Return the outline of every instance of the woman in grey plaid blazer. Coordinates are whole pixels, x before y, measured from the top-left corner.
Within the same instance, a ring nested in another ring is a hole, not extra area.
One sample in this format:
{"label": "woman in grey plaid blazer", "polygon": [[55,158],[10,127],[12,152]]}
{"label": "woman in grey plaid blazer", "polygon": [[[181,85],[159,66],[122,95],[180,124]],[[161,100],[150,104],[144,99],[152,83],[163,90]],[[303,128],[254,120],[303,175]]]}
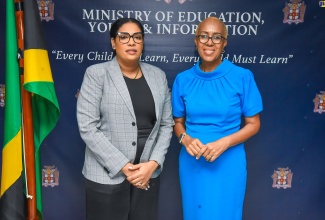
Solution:
{"label": "woman in grey plaid blazer", "polygon": [[139,21],[129,18],[120,18],[111,26],[110,34],[112,47],[116,55],[111,61],[91,66],[86,70],[77,103],[77,117],[80,134],[86,145],[85,158],[83,173],[85,178],[87,215],[87,220],[156,220],[157,201],[159,182],[158,176],[162,170],[165,156],[171,140],[173,122],[171,108],[170,93],[165,74],[162,70],[154,66],[139,61],[143,48],[144,32],[143,27]]}

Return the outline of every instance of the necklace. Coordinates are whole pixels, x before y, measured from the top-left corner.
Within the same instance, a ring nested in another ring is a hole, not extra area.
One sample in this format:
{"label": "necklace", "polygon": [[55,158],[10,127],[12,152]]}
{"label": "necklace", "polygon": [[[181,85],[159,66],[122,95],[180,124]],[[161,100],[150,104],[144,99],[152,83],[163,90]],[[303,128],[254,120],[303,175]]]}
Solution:
{"label": "necklace", "polygon": [[[138,75],[140,70],[140,66],[138,66],[138,69],[136,74],[134,78],[132,79],[136,79]],[[127,77],[128,78],[130,77],[126,76],[121,70],[123,76]]]}

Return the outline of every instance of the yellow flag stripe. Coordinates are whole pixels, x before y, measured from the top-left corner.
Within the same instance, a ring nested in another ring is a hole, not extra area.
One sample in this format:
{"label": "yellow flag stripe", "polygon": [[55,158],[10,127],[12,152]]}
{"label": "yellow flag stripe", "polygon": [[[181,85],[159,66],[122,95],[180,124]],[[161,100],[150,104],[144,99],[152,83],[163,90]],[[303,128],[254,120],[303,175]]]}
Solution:
{"label": "yellow flag stripe", "polygon": [[25,72],[24,77],[25,75],[24,82],[26,84],[32,82],[39,82],[43,81],[48,82],[53,82],[48,55],[48,51],[41,49],[29,49],[25,51],[24,52],[24,70]]}
{"label": "yellow flag stripe", "polygon": [[21,133],[21,129],[20,129],[16,136],[10,141],[8,143],[3,149],[2,152],[2,168],[1,189],[1,197],[7,189],[20,177],[22,170],[22,146]]}

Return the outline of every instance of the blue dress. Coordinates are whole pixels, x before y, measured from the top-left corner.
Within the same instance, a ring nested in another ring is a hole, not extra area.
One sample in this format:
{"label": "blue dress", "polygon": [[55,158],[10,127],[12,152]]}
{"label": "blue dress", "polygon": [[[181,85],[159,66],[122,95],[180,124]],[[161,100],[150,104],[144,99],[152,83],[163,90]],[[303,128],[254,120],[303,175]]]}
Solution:
{"label": "blue dress", "polygon": [[[172,98],[173,116],[177,118],[186,117],[185,124],[187,133],[193,138],[197,138],[204,144],[215,141],[223,137],[234,133],[240,129],[241,120],[241,116],[251,117],[263,110],[261,97],[252,73],[248,70],[237,66],[233,64],[228,60],[224,60],[214,71],[207,73],[200,70],[200,62],[191,68],[177,75],[173,85],[172,94]],[[246,157],[244,148],[244,144],[239,144],[228,149],[218,158],[213,162],[208,162],[202,157],[198,160],[187,153],[185,147],[182,147],[179,158],[179,168],[184,220],[238,220],[242,219],[242,210],[246,185]]]}

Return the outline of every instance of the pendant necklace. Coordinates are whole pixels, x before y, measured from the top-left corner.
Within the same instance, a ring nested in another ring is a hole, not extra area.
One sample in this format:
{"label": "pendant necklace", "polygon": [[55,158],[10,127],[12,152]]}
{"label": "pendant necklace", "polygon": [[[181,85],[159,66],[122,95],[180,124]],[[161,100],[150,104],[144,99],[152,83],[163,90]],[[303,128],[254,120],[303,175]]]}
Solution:
{"label": "pendant necklace", "polygon": [[[138,66],[138,69],[136,74],[134,78],[133,79],[136,79],[138,75],[140,70],[140,66]],[[130,77],[126,76],[121,70],[123,76],[127,77],[128,78]],[[131,79],[133,78],[129,78]]]}

